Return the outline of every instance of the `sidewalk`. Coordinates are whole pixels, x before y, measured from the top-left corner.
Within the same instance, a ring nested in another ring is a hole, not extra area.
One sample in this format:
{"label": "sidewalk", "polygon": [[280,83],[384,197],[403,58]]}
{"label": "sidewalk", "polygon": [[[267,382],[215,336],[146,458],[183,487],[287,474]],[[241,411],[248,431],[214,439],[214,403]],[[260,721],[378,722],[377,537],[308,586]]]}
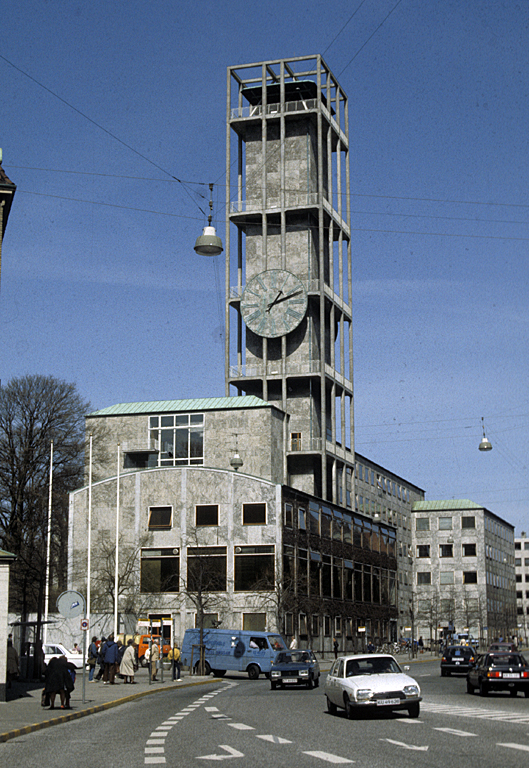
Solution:
{"label": "sidewalk", "polygon": [[86,675],[84,704],[82,674],[77,675],[76,686],[71,697],[71,710],[61,710],[58,695],[54,706],[60,709],[50,710],[41,706],[41,694],[45,683],[15,682],[8,692],[10,699],[6,702],[0,702],[0,743],[21,735],[79,718],[164,690],[174,690],[211,682],[215,678],[191,676],[186,672],[182,672],[182,682],[172,682],[171,672],[164,670],[164,682],[159,679],[149,685],[148,669],[140,668],[136,674],[134,685],[126,684],[117,676],[115,685],[104,685],[102,681],[97,683],[88,683],[88,672]]}

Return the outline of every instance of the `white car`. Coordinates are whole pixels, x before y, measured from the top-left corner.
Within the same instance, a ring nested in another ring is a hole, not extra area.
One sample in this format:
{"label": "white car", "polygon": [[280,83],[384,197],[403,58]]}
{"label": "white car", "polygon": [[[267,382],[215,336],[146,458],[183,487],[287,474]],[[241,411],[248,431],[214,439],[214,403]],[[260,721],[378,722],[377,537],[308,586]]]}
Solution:
{"label": "white car", "polygon": [[62,644],[56,643],[48,643],[43,645],[44,657],[45,664],[47,665],[51,659],[55,657],[66,656],[67,660],[75,665],[77,669],[82,669],[83,665],[83,658],[82,653],[73,653],[65,648]]}
{"label": "white car", "polygon": [[[348,718],[353,719],[355,711],[363,709],[379,708],[383,710],[407,710],[411,718],[419,717],[421,696],[419,683],[403,671],[393,656],[385,654],[361,654],[341,657],[335,661],[326,679],[325,690],[328,711],[332,714],[336,713],[337,708],[344,708]],[[406,671],[410,668],[405,666]]]}

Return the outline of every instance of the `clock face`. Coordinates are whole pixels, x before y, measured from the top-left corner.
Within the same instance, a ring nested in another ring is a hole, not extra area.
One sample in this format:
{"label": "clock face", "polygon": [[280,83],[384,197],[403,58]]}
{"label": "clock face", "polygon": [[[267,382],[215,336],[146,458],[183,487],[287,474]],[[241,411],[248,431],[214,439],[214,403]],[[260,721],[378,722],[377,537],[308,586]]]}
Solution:
{"label": "clock face", "polygon": [[306,313],[308,300],[306,291],[302,283],[297,276],[285,270],[273,269],[261,273],[252,278],[246,285],[241,300],[241,310],[242,316],[248,328],[258,335],[270,338],[280,337],[294,330],[299,324]]}

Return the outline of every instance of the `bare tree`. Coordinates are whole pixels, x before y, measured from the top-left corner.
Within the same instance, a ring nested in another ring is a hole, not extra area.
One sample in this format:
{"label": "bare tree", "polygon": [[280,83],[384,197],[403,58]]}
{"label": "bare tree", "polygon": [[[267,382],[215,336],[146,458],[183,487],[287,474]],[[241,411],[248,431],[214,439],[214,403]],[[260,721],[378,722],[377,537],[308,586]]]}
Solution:
{"label": "bare tree", "polygon": [[53,496],[50,567],[51,581],[51,597],[64,589],[66,582],[66,563],[68,523],[68,493],[81,484],[83,475],[84,417],[89,408],[88,402],[83,401],[75,385],[47,376],[30,375],[10,380],[4,387],[0,387],[0,546],[18,556],[11,570],[10,609],[20,614],[23,622],[30,611],[38,612],[37,639],[39,639],[40,619],[44,609],[47,528],[50,464],[50,447],[53,440]]}

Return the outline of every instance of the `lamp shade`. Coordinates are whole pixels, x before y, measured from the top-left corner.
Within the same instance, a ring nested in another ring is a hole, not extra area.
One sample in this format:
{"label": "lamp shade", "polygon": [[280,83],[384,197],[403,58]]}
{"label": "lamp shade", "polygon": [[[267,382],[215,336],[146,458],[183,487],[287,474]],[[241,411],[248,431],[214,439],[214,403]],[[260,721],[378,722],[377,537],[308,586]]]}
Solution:
{"label": "lamp shade", "polygon": [[492,445],[484,435],[483,438],[480,443],[479,446],[479,450],[482,451],[488,451],[492,450]]}
{"label": "lamp shade", "polygon": [[211,256],[219,255],[223,250],[221,238],[216,235],[215,227],[211,226],[206,226],[203,230],[203,234],[197,238],[194,248],[195,252],[200,255]]}

